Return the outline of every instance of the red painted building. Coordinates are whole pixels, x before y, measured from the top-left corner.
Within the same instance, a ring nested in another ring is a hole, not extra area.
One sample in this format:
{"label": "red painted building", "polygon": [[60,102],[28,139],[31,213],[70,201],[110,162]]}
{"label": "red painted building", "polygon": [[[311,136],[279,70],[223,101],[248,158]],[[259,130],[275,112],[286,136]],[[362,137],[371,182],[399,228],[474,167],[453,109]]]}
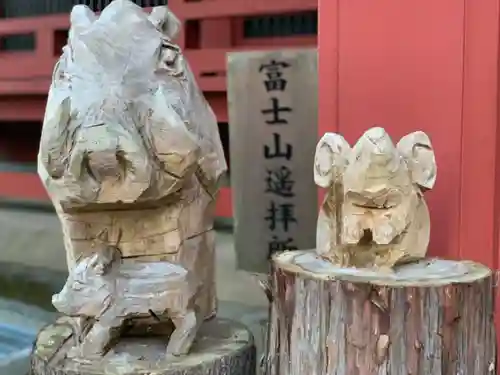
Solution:
{"label": "red painted building", "polygon": [[[74,3],[86,4],[98,12],[110,1],[32,0],[4,0],[1,11],[4,16],[0,24],[0,199],[43,201],[48,199],[36,173],[36,156],[45,104],[53,67],[65,42],[69,24],[68,13]],[[309,47],[317,45],[317,0],[169,0],[168,5],[183,22],[183,29],[179,43],[190,63],[200,85],[218,118],[221,137],[228,157],[228,143],[230,127],[228,121],[226,97],[226,52],[239,50],[292,47],[302,46]],[[218,199],[217,214],[222,217],[232,217],[230,186],[224,186]],[[135,2],[144,7],[163,5],[166,1],[144,0]]]}

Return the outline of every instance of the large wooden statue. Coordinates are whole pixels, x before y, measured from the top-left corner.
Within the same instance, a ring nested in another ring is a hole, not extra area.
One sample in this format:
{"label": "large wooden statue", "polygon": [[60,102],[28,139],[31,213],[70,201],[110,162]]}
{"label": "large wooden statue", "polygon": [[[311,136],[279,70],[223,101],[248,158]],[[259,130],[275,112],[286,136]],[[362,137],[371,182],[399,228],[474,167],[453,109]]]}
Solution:
{"label": "large wooden statue", "polygon": [[405,136],[395,146],[384,129],[377,127],[366,131],[352,148],[340,134],[326,133],[317,145],[314,168],[314,177],[317,184],[328,189],[318,220],[317,249],[285,252],[274,257],[268,297],[272,300],[267,357],[264,362],[267,375],[390,375],[401,374],[424,375],[435,374],[448,375],[465,374],[469,375],[496,374],[496,352],[494,322],[493,273],[486,267],[473,262],[425,258],[429,242],[430,216],[422,194],[434,186],[436,178],[436,163],[429,136],[419,131]]}
{"label": "large wooden statue", "polygon": [[[54,70],[44,120],[38,160],[38,171],[55,207],[62,225],[70,276],[63,290],[53,298],[53,305],[64,314],[80,319],[67,319],[76,338],[71,348],[63,348],[65,358],[73,358],[75,363],[90,362],[94,372],[104,358],[109,362],[118,356],[119,348],[107,355],[116,343],[115,337],[125,336],[124,328],[145,326],[145,333],[159,333],[158,324],[170,320],[175,326],[162,357],[188,355],[202,323],[216,314],[213,213],[220,178],[227,168],[214,114],[197,85],[187,62],[174,40],[180,28],[180,21],[164,6],[154,8],[149,14],[129,0],[114,0],[98,17],[86,6],[74,6],[68,41]],[[177,363],[157,370],[157,374],[191,373]],[[48,359],[34,354],[34,368],[47,366]],[[213,326],[205,336],[223,334]],[[253,347],[249,337],[245,354],[251,353]],[[134,355],[135,346],[128,345],[128,355]],[[154,351],[137,357],[155,357]],[[59,370],[72,365],[57,363]]]}

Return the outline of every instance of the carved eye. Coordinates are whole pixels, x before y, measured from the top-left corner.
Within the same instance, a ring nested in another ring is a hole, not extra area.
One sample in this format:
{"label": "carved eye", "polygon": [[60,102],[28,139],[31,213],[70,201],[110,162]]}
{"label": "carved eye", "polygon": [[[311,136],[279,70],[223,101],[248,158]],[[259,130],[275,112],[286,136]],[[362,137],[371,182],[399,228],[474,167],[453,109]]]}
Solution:
{"label": "carved eye", "polygon": [[168,66],[172,66],[174,65],[178,55],[176,51],[170,48],[164,46],[163,52],[162,55],[162,62]]}
{"label": "carved eye", "polygon": [[83,285],[80,281],[76,280],[75,280],[72,285],[72,290],[76,290],[77,291],[82,290],[83,286]]}
{"label": "carved eye", "polygon": [[179,47],[168,40],[163,40],[161,45],[160,52],[160,59],[158,68],[172,76],[181,76],[183,73],[182,55]]}

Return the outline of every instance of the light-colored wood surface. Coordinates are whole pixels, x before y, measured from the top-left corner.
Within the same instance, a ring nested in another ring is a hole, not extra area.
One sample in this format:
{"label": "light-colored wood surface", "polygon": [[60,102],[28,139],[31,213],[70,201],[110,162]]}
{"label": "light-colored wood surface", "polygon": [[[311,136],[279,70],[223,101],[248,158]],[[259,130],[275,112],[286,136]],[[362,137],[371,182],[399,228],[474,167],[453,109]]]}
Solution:
{"label": "light-colored wood surface", "polygon": [[201,321],[215,315],[217,304],[214,275],[214,205],[221,177],[227,169],[215,115],[198,87],[188,64],[174,39],[179,31],[179,21],[167,7],[157,7],[149,14],[130,0],[114,0],[97,16],[85,5],[75,5],[70,16],[71,24],[67,43],[54,69],[44,120],[38,158],[38,172],[54,205],[62,225],[69,275],[65,288],[54,300],[55,307],[65,314],[82,318],[79,328],[82,340],[75,348],[81,357],[101,354],[112,338],[111,331],[129,319],[145,316],[171,319],[175,326],[168,352],[178,354],[187,353]]}
{"label": "light-colored wood surface", "polygon": [[[429,138],[424,132],[418,131],[405,135],[395,146],[385,130],[379,127],[374,127],[366,131],[352,147],[340,134],[326,133],[317,144],[314,165],[314,178],[317,185],[328,190],[318,217],[316,246],[317,252],[337,264],[348,266],[391,268],[398,263],[423,258],[426,254],[430,236],[430,219],[428,209],[422,194],[434,186],[437,169],[433,149]],[[358,252],[358,246],[364,247],[366,251]],[[355,251],[350,251],[351,245],[355,245]]]}
{"label": "light-colored wood surface", "polygon": [[240,324],[229,320],[216,318],[203,324],[191,353],[187,356],[181,357],[165,358],[166,340],[159,338],[134,338],[130,337],[120,341],[114,349],[98,360],[78,361],[65,356],[71,350],[73,341],[71,325],[66,324],[64,319],[46,327],[40,333],[35,343],[32,358],[32,375],[142,375],[146,374],[165,375],[227,375],[254,375],[256,363],[255,349],[252,336],[247,329]]}
{"label": "light-colored wood surface", "polygon": [[[67,316],[81,318],[77,324],[80,338],[77,345],[67,355],[85,358],[92,356],[102,356],[113,340],[113,332],[122,329],[126,322],[137,317],[159,323],[173,321],[174,329],[169,332],[167,349],[165,355],[184,355],[188,353],[197,332],[204,319],[195,305],[196,298],[201,288],[198,278],[182,266],[168,262],[139,262],[128,259],[122,259],[117,248],[104,243],[102,248],[95,248],[95,255],[82,257],[70,274],[61,292],[53,296],[52,301],[55,308]],[[143,334],[148,334],[146,329]]]}
{"label": "light-colored wood surface", "polygon": [[286,252],[274,258],[271,285],[272,301],[266,375],[301,375],[306,374],[327,375],[392,375],[396,374],[429,375],[454,375],[459,374],[478,375],[496,374],[496,351],[493,315],[494,308],[493,291],[494,285],[493,274],[488,268],[473,262],[430,259],[396,267],[392,273],[382,273],[373,269],[349,268],[333,265],[311,250]]}

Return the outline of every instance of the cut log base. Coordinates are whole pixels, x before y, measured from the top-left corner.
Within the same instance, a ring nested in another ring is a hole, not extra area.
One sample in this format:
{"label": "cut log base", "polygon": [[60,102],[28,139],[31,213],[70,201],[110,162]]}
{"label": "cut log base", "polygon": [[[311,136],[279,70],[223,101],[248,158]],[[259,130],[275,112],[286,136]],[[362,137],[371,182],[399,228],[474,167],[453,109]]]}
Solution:
{"label": "cut log base", "polygon": [[164,375],[254,375],[256,366],[256,351],[251,333],[241,324],[229,320],[216,318],[204,323],[199,332],[196,341],[191,350],[190,354],[184,357],[165,358],[167,340],[156,337],[149,337],[145,338],[131,337],[123,338],[116,347],[99,360],[92,360],[87,362],[77,361],[65,357],[73,345],[72,331],[69,325],[62,319],[58,320],[55,324],[45,327],[39,334],[34,346],[31,363],[31,375],[143,375],[147,374]]}
{"label": "cut log base", "polygon": [[272,284],[273,302],[271,308],[267,361],[265,371],[266,375],[466,375],[496,375],[496,348],[493,313],[494,309],[494,278],[492,272],[482,265],[467,261],[462,262],[430,259],[398,267],[391,273],[380,273],[372,270],[337,267],[318,257],[314,251],[292,251],[279,254],[273,258]]}

